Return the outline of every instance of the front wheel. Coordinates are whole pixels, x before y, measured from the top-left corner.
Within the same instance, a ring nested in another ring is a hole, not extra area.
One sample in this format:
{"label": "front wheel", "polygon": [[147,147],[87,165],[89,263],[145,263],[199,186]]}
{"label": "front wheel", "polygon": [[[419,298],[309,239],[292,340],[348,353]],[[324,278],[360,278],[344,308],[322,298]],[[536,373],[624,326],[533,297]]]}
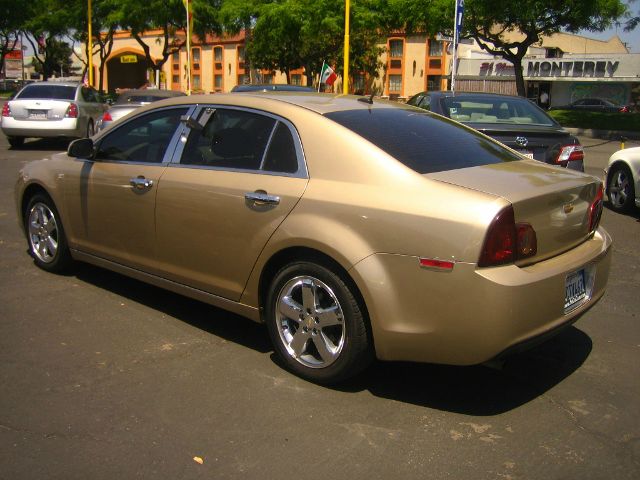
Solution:
{"label": "front wheel", "polygon": [[36,265],[45,270],[53,272],[61,272],[67,269],[72,261],[65,234],[56,208],[51,199],[42,192],[33,196],[29,202],[24,214],[24,222],[28,240],[30,254],[33,258]]}
{"label": "front wheel", "polygon": [[269,332],[276,352],[288,369],[302,377],[318,383],[328,384],[338,382],[353,376],[368,366],[373,357],[364,314],[350,286],[335,272],[315,263],[305,262],[295,262],[281,269],[272,282],[266,305],[266,319]]}
{"label": "front wheel", "polygon": [[627,212],[631,210],[634,204],[635,196],[633,178],[627,166],[622,163],[613,167],[609,175],[608,181],[607,192],[612,209],[618,212]]}

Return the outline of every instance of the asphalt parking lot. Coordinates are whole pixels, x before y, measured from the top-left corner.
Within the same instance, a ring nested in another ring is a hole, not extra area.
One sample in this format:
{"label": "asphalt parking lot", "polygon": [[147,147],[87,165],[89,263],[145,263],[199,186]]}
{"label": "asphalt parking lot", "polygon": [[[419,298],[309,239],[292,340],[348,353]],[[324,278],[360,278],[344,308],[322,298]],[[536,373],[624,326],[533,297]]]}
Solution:
{"label": "asphalt parking lot", "polygon": [[[214,308],[91,266],[78,265],[73,274],[58,276],[36,269],[26,251],[26,242],[18,228],[12,192],[17,171],[24,163],[66,148],[64,142],[29,141],[21,151],[11,150],[0,133],[0,479],[185,479],[286,478],[323,479],[640,479],[640,215],[619,215],[605,209],[602,222],[615,240],[610,286],[604,298],[572,327],[545,344],[510,359],[502,369],[378,362],[358,379],[337,388],[324,388],[298,379],[278,367],[263,326]],[[587,173],[601,176],[608,157],[620,144],[585,138]]]}

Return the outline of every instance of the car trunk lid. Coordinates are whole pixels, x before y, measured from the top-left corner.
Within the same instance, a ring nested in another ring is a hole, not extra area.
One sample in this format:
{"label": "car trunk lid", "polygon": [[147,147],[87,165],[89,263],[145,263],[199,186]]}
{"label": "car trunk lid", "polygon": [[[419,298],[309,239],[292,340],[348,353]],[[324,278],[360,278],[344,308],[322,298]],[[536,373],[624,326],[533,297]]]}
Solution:
{"label": "car trunk lid", "polygon": [[71,101],[65,100],[35,99],[26,99],[24,100],[17,100],[10,103],[11,112],[13,117],[18,120],[59,120],[65,117]]}
{"label": "car trunk lid", "polygon": [[428,174],[428,178],[502,197],[513,205],[515,216],[515,221],[529,223],[537,234],[537,252],[535,256],[526,259],[526,264],[552,257],[570,249],[586,240],[591,234],[590,227],[590,208],[596,197],[600,183],[597,178],[527,160],[496,164]]}

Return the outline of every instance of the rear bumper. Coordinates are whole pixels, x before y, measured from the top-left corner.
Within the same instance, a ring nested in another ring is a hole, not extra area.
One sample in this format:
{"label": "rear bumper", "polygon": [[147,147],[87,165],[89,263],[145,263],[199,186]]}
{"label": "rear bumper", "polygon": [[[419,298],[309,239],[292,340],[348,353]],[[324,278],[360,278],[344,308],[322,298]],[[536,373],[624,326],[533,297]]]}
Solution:
{"label": "rear bumper", "polygon": [[[351,273],[360,287],[369,310],[377,357],[386,360],[417,361],[461,365],[470,365],[485,362],[510,349],[547,334],[576,320],[600,299],[606,289],[611,259],[611,239],[605,230],[599,229],[593,238],[563,254],[527,267],[511,265],[481,269],[474,264],[456,263],[453,271],[446,273],[419,269],[417,257],[384,254],[372,255],[355,266]],[[568,274],[585,268],[588,297],[569,312],[564,312],[565,284]]]}
{"label": "rear bumper", "polygon": [[82,137],[84,133],[82,126],[77,118],[65,118],[57,120],[20,120],[10,117],[3,117],[1,127],[4,134],[9,137],[34,137],[38,138],[59,137]]}

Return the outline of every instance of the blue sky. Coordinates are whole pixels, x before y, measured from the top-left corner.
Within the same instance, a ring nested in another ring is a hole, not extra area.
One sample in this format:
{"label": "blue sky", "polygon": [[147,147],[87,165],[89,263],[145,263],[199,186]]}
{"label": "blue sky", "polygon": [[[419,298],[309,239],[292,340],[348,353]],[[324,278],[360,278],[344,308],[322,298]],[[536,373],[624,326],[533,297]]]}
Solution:
{"label": "blue sky", "polygon": [[640,26],[631,32],[625,32],[623,28],[619,27],[620,28],[612,28],[602,32],[597,32],[581,31],[579,34],[585,37],[606,40],[617,34],[622,41],[626,43],[630,53],[640,53]]}

